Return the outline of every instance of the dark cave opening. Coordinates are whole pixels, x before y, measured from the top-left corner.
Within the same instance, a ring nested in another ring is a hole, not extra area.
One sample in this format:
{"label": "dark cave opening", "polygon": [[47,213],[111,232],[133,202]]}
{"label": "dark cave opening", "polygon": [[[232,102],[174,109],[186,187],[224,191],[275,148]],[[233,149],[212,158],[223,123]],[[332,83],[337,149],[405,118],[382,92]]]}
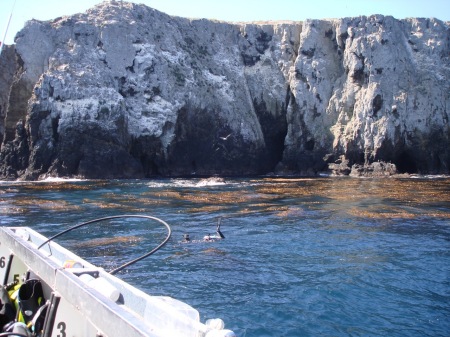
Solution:
{"label": "dark cave opening", "polygon": [[410,174],[417,173],[417,167],[416,163],[414,159],[411,155],[406,152],[403,152],[398,156],[396,161],[395,164],[399,173],[406,173]]}

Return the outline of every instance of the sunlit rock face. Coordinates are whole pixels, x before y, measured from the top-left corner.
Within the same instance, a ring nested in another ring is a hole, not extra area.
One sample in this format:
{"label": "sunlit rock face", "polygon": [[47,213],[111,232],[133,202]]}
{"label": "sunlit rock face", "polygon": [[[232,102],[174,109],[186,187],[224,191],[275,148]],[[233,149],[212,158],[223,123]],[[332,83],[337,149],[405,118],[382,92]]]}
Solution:
{"label": "sunlit rock face", "polygon": [[47,176],[77,176],[89,178],[134,178],[155,176],[203,175],[312,174],[330,169],[337,174],[349,174],[353,165],[358,165],[356,172],[371,172],[373,163],[390,162],[389,171],[429,173],[448,173],[450,165],[449,143],[450,73],[448,24],[432,19],[410,19],[401,21],[388,17],[378,16],[318,21],[235,24],[205,20],[193,20],[170,16],[142,5],[108,1],[84,13],[47,22],[30,21],[16,37],[15,75],[5,80],[10,91],[5,107],[0,170],[3,178],[37,179]]}
{"label": "sunlit rock face", "polygon": [[437,20],[413,19],[398,21],[391,17],[374,16],[328,21],[308,21],[303,24],[299,52],[295,64],[295,78],[289,83],[296,102],[290,105],[288,113],[289,132],[286,138],[285,163],[301,162],[303,153],[319,156],[323,153],[329,162],[346,162],[350,166],[357,164],[368,164],[379,161],[393,162],[401,172],[426,172],[433,173],[449,171],[449,87],[450,83],[449,52],[449,26]]}

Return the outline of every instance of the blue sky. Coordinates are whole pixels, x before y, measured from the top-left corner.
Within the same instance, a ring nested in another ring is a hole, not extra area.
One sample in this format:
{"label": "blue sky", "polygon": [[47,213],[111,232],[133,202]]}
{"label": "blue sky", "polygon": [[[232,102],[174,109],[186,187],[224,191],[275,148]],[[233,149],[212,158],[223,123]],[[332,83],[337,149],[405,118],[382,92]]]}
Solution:
{"label": "blue sky", "polygon": [[[301,21],[308,18],[317,19],[346,17],[376,14],[391,15],[399,19],[407,17],[434,17],[446,21],[450,21],[450,0],[269,0],[227,0],[223,1],[211,0],[136,0],[135,3],[141,3],[171,15],[193,18],[204,18],[228,21],[284,20]],[[32,19],[47,20],[66,15],[83,12],[97,4],[103,0],[72,0],[68,1],[54,0],[0,0],[0,41],[2,40],[11,11],[15,2],[13,13],[5,42],[9,44],[13,43],[14,36],[24,25],[26,21]]]}

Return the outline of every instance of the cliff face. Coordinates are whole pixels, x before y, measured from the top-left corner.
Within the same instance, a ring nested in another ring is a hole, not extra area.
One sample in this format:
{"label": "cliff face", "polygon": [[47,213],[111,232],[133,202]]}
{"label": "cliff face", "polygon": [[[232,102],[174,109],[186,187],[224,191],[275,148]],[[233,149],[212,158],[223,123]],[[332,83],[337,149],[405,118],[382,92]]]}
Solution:
{"label": "cliff face", "polygon": [[[391,17],[373,16],[327,22],[319,21],[305,22],[301,36],[299,55],[295,62],[296,79],[291,81],[292,92],[296,99],[290,116],[293,136],[287,135],[285,155],[298,161],[298,149],[308,150],[308,145],[314,154],[320,147],[329,159],[335,161],[339,155],[350,165],[382,161],[395,163],[400,170],[405,172],[449,172],[449,97],[450,71],[449,26],[435,20],[415,19],[399,21]],[[300,129],[304,129],[303,138],[295,137]]]}
{"label": "cliff face", "polygon": [[14,55],[15,50],[14,46],[5,46],[0,57],[0,139],[3,139],[4,135],[5,127],[5,118],[8,107],[10,88],[13,81],[14,75],[17,70],[17,66]]}
{"label": "cliff face", "polygon": [[[3,178],[36,179],[47,175],[98,178],[146,177],[156,175],[266,174],[272,172],[283,174],[310,174],[328,169],[348,174],[352,166],[370,168],[372,163],[391,162],[402,172],[449,173],[450,55],[450,30],[448,24],[432,19],[410,19],[401,21],[381,16],[299,22],[238,24],[172,17],[142,5],[108,1],[84,13],[47,22],[30,21],[16,37],[14,76],[2,79],[10,89],[8,98],[0,97],[4,121],[0,168]],[[2,56],[0,68],[10,58]]]}

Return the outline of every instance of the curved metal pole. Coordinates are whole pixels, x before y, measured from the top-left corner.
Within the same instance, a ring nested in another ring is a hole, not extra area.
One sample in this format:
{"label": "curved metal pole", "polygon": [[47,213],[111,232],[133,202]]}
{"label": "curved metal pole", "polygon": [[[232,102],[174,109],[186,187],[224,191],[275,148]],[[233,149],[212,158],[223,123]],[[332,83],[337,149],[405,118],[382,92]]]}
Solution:
{"label": "curved metal pole", "polygon": [[171,236],[171,229],[169,225],[164,221],[158,218],[152,216],[144,215],[119,215],[117,216],[113,216],[105,217],[88,221],[71,227],[51,237],[42,243],[37,249],[39,249],[49,242],[62,235],[66,233],[79,228],[90,224],[112,219],[125,218],[142,218],[147,219],[154,220],[164,225],[168,230],[168,234],[164,240],[155,248],[149,252],[120,266],[108,272],[111,274],[114,274],[135,263],[153,254],[167,243]]}

